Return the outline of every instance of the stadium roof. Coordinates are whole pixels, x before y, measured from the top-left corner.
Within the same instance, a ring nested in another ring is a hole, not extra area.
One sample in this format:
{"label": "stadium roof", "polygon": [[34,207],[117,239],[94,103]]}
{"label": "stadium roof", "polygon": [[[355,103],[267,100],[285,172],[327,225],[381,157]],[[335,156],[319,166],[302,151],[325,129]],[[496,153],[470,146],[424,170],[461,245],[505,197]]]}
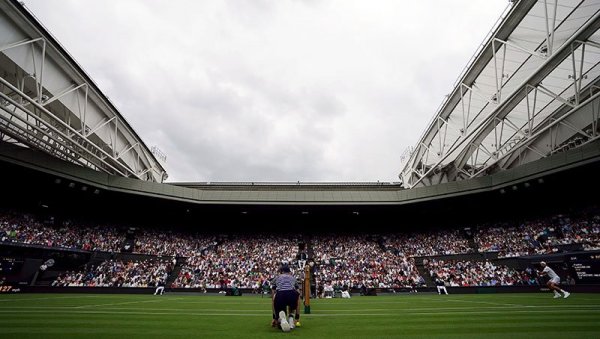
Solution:
{"label": "stadium roof", "polygon": [[[471,179],[499,172],[593,142],[600,134],[600,66],[600,0],[520,0],[512,2],[471,60],[442,104],[417,145],[406,154],[400,177],[405,188]],[[55,157],[109,174],[161,182],[167,177],[164,168],[110,101],[58,42],[17,0],[0,1],[0,139],[43,151]],[[302,187],[342,187],[341,183],[295,183]],[[253,183],[217,183],[219,187],[247,186]],[[180,184],[180,186],[211,188],[212,183]],[[259,186],[291,186],[290,183],[254,183]],[[371,183],[356,183],[351,185],[369,187]]]}
{"label": "stadium roof", "polygon": [[491,174],[590,143],[600,136],[599,88],[600,78],[600,0],[595,0],[519,0],[512,3],[486,38],[458,79],[451,93],[446,97],[418,143],[403,154],[403,168],[399,176],[407,188],[468,179]]}
{"label": "stadium roof", "polygon": [[[86,192],[95,191],[123,193],[201,205],[250,205],[259,206],[278,205],[301,206],[384,206],[403,205],[486,192],[495,194],[504,191],[530,190],[546,178],[580,168],[587,169],[584,173],[567,184],[577,186],[576,181],[589,180],[600,164],[600,139],[590,143],[553,156],[533,161],[521,166],[487,176],[467,180],[411,189],[405,189],[394,183],[330,183],[323,185],[312,183],[303,184],[293,183],[215,183],[187,183],[169,184],[144,181],[112,175],[77,166],[34,150],[15,146],[4,142],[0,142],[0,172],[13,173],[18,177],[25,176],[25,181],[32,180],[23,169],[29,169],[42,174],[45,178],[40,181],[48,183],[53,191],[61,185],[68,186],[70,191],[78,191],[86,186]],[[15,184],[19,185],[19,179],[15,179]],[[12,172],[5,168],[13,168]]]}
{"label": "stadium roof", "polygon": [[172,185],[196,189],[209,190],[219,189],[222,190],[262,190],[266,189],[271,190],[318,190],[322,191],[343,190],[375,190],[379,191],[386,190],[399,190],[404,189],[400,182],[304,182],[298,181],[296,182],[185,182],[169,183]]}
{"label": "stadium roof", "polygon": [[0,140],[43,151],[53,156],[79,165],[110,174],[150,181],[161,182],[167,178],[165,169],[117,109],[92,80],[60,44],[17,0],[2,0],[0,4]]}

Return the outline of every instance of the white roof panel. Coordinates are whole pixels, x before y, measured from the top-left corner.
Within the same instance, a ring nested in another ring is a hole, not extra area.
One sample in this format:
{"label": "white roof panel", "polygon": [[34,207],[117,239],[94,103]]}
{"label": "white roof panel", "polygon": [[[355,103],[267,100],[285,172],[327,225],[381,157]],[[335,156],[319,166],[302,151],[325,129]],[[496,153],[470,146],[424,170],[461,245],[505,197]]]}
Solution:
{"label": "white roof panel", "polygon": [[[444,103],[405,164],[401,176],[408,187],[425,184],[428,178],[442,174],[449,164],[458,171],[444,173],[448,181],[466,178],[459,173],[481,174],[488,169],[480,166],[496,163],[499,154],[508,153],[505,143],[515,145],[519,142],[530,142],[529,138],[538,124],[546,124],[546,119],[563,113],[583,102],[582,90],[599,80],[597,65],[600,61],[598,13],[600,9],[600,0],[568,1],[544,1],[523,0],[514,2],[495,30],[462,75],[451,95]],[[582,58],[582,40],[586,42],[585,53]],[[577,88],[573,79],[577,78]]]}

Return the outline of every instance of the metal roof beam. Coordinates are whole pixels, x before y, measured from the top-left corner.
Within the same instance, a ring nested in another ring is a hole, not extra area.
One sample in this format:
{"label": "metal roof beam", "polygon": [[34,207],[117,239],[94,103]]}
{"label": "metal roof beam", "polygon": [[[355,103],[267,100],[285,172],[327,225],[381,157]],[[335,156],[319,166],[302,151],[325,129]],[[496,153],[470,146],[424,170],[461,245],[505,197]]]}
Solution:
{"label": "metal roof beam", "polygon": [[[115,167],[128,167],[127,173],[143,180],[162,181],[166,178],[166,171],[112,103],[85,72],[60,44],[18,0],[0,1],[0,35],[5,36],[4,46],[0,46],[1,63],[0,68],[0,77],[20,90],[18,102],[42,116],[46,124],[58,125],[62,122],[70,127],[74,127],[83,137],[69,130],[64,131],[70,135],[72,143],[78,143],[78,147],[87,148],[100,158],[112,162]],[[117,150],[133,144],[140,146],[117,157]],[[54,116],[46,116],[46,112],[22,97],[23,92],[27,97],[54,114]],[[95,126],[114,116],[118,117],[110,123],[95,129],[87,125]],[[141,174],[148,167],[147,175]],[[95,130],[95,134],[90,134],[89,130]],[[112,153],[112,157],[102,152]]]}
{"label": "metal roof beam", "polygon": [[[497,50],[501,48],[501,45],[495,44],[493,39],[498,39],[502,41],[507,39],[517,26],[525,17],[537,2],[536,0],[521,0],[513,4],[508,14],[503,18],[501,23],[481,50],[474,56],[474,60],[465,71],[451,93],[442,104],[436,115],[436,116],[446,120],[461,100],[462,96],[462,85],[470,86],[481,73],[492,58]],[[436,117],[430,123],[422,137],[420,142],[427,144],[431,143],[437,132],[436,126]],[[414,166],[422,154],[419,149],[415,149],[410,158],[406,163],[403,172],[409,168]]]}
{"label": "metal roof beam", "polygon": [[[600,92],[598,92],[581,104],[571,108],[569,111],[558,118],[553,118],[553,121],[548,123],[542,128],[538,130],[534,133],[528,136],[524,136],[519,142],[512,147],[504,154],[493,162],[478,171],[474,176],[476,176],[482,173],[496,163],[505,159],[515,154],[523,148],[533,147],[530,145],[537,140],[539,136],[550,130],[552,128],[559,125],[567,126],[574,134],[581,134],[590,138],[589,142],[592,138],[583,131],[569,124],[566,119],[573,114],[579,112],[582,107],[599,103],[596,99],[600,98]],[[529,149],[538,153],[540,157],[544,157],[548,155],[536,150],[533,148]],[[593,120],[597,120],[597,117],[592,119]]]}
{"label": "metal roof beam", "polygon": [[[531,89],[536,87],[544,89],[551,95],[554,93],[541,86],[541,82],[572,53],[575,48],[582,44],[577,41],[585,41],[597,31],[600,27],[600,12],[596,12],[592,18],[583,26],[558,50],[533,74],[509,97],[498,107],[492,115],[480,123],[481,128],[476,128],[477,132],[470,142],[476,144],[480,144],[488,134],[492,132],[497,123],[498,119],[503,119],[527,96]],[[471,152],[466,148],[456,157],[455,164],[457,168],[461,168],[466,162]],[[559,101],[563,102],[562,98],[555,96]]]}

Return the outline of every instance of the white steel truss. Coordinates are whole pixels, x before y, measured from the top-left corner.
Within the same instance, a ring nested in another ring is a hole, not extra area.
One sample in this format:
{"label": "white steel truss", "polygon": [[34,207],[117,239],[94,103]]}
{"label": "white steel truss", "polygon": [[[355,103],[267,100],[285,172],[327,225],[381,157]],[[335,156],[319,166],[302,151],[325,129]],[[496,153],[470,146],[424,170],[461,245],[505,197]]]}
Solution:
{"label": "white steel truss", "polygon": [[515,2],[464,73],[452,93],[443,104],[418,144],[404,155],[404,165],[400,176],[406,188],[472,178],[523,164],[572,147],[577,147],[596,139],[598,134],[598,115],[594,110],[600,79],[600,32],[600,0],[523,0]]}
{"label": "white steel truss", "polygon": [[167,178],[166,171],[117,110],[69,55],[18,1],[0,1],[0,140],[11,142],[43,151],[53,156],[106,173],[145,180],[161,182]]}

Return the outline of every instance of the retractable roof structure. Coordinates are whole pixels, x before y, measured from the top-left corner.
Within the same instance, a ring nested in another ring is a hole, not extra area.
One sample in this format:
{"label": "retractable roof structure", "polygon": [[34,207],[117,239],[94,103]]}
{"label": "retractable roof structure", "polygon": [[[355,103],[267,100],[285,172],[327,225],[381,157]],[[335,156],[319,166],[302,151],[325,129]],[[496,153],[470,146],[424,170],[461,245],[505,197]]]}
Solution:
{"label": "retractable roof structure", "polygon": [[18,1],[2,0],[0,4],[0,140],[43,151],[55,157],[105,173],[155,182],[162,182],[168,177],[165,169],[115,107],[83,70],[50,33]]}
{"label": "retractable roof structure", "polygon": [[491,174],[590,143],[600,136],[599,122],[600,118],[600,0],[521,0],[512,2],[471,60],[457,81],[452,91],[445,99],[418,143],[404,153],[400,176],[405,188],[434,185],[440,183],[464,180]]}

